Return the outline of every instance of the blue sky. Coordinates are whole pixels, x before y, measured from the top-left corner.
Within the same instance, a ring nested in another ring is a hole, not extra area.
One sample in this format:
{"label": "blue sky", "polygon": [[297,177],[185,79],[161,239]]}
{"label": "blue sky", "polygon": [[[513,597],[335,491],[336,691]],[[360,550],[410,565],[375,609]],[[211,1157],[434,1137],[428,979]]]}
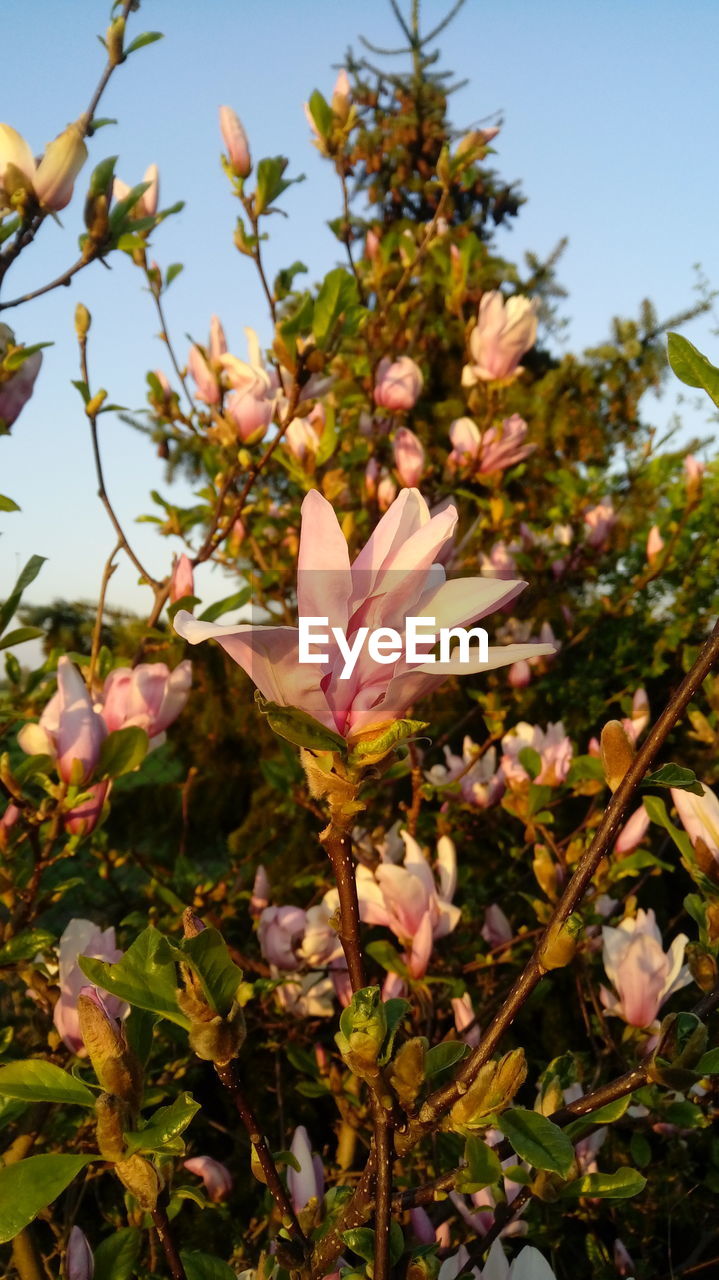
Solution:
{"label": "blue sky", "polygon": [[[512,230],[498,233],[499,249],[518,259],[528,248],[546,256],[564,234],[570,242],[558,274],[570,294],[562,308],[572,349],[595,344],[607,335],[612,314],[635,314],[642,297],[650,296],[663,319],[694,301],[694,263],[719,287],[715,149],[719,128],[719,97],[715,91],[719,12],[716,0],[602,0],[470,1],[440,40],[444,65],[469,82],[452,100],[452,119],[461,128],[503,115],[495,165],[506,179],[519,179],[528,200]],[[366,0],[362,8],[335,0],[204,0],[144,0],[130,31],[163,30],[165,40],[139,52],[117,72],[100,110],[120,122],[99,132],[91,144],[91,162],[119,153],[118,174],[132,184],[152,160],[160,164],[162,204],[185,198],[186,210],[155,234],[154,255],[163,266],[179,260],[187,265],[167,297],[169,327],[184,354],[187,332],[204,341],[212,311],[222,316],[232,349],[244,356],[244,325],[270,332],[251,264],[231,246],[236,207],[220,167],[217,107],[230,103],[244,120],[255,156],[283,153],[307,179],[283,198],[289,219],[275,218],[267,254],[270,273],[300,257],[316,279],[339,259],[338,246],[324,222],[339,211],[336,178],[311,145],[301,104],[317,86],[329,95],[343,53],[362,31],[376,44],[398,43],[388,0]],[[168,367],[139,273],[118,255],[110,275],[95,263],[71,286],[2,316],[25,342],[53,339],[32,401],[0,447],[0,489],[20,502],[22,513],[1,516],[0,599],[29,553],[44,554],[49,561],[27,598],[94,598],[114,535],[96,498],[88,429],[70,379],[77,376],[72,312],[80,299],[92,310],[91,363],[95,385],[104,385],[113,400],[138,409],[144,402],[146,369]],[[52,0],[3,0],[2,119],[20,129],[36,152],[85,108],[100,70],[102,53],[94,35],[106,26],[107,6],[94,0],[68,5]],[[173,546],[134,519],[151,508],[149,489],[166,490],[162,465],[146,441],[109,414],[100,421],[108,488],[134,545],[156,577],[166,573]],[[5,299],[50,280],[73,261],[82,221],[82,193],[62,215],[64,229],[50,226],[7,278]],[[123,564],[111,581],[108,601],[145,611],[151,602],[131,567]],[[716,315],[693,322],[684,332],[717,361]],[[198,592],[210,600],[231,589],[205,566]],[[448,9],[445,0],[423,0],[424,26],[434,25]],[[669,393],[650,411],[659,428],[666,426],[676,399]],[[693,409],[686,417],[694,431],[701,431],[706,415]]]}

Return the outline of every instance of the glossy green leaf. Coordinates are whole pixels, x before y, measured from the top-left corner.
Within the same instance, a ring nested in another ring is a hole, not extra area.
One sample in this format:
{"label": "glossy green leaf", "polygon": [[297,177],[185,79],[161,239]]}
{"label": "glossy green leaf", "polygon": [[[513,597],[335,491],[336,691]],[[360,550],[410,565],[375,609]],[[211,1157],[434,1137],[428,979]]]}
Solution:
{"label": "glossy green leaf", "polygon": [[166,939],[151,925],[143,931],[120,960],[114,964],[83,956],[79,957],[79,966],[92,983],[130,1003],[167,1019],[186,1029],[190,1026],[189,1020],[181,1011],[177,1003],[177,975],[172,951]]}
{"label": "glossy green leaf", "polygon": [[19,934],[0,947],[0,967],[6,966],[31,959],[38,953],[49,947],[55,946],[56,940],[55,935],[44,929],[33,929]]}
{"label": "glossy green leaf", "polygon": [[625,1199],[639,1194],[646,1185],[647,1179],[637,1171],[626,1166],[612,1173],[597,1173],[587,1174],[567,1184],[560,1192],[562,1198],[570,1198],[580,1196],[608,1199]]}
{"label": "glossy green leaf", "polygon": [[696,1070],[699,1075],[714,1075],[719,1074],[719,1048],[714,1048],[706,1052],[702,1057],[696,1067]]}
{"label": "glossy green leaf", "polygon": [[668,763],[663,765],[652,774],[644,778],[640,785],[643,789],[647,787],[678,788],[699,795],[703,795],[703,786],[692,770],[673,763]]}
{"label": "glossy green leaf", "polygon": [[708,394],[716,406],[719,407],[719,370],[690,342],[680,334],[669,332],[668,337],[668,357],[671,368],[677,377],[687,385],[702,389]]}
{"label": "glossy green leaf", "polygon": [[239,591],[212,604],[199,615],[200,620],[212,622],[225,613],[242,608],[251,599],[252,588],[248,586]]}
{"label": "glossy green leaf", "polygon": [[353,276],[341,267],[328,272],[321,286],[314,306],[312,329],[317,345],[320,349],[327,345],[333,335],[336,326],[345,312],[358,305],[357,285]]}
{"label": "glossy green leaf", "polygon": [[139,767],[147,754],[149,746],[149,739],[146,731],[138,726],[129,726],[115,730],[109,734],[102,743],[96,775],[117,778]]}
{"label": "glossy green leaf", "polygon": [[95,1103],[95,1095],[79,1080],[58,1066],[39,1059],[12,1062],[0,1068],[0,1096],[31,1102],[52,1102],[93,1107]]}
{"label": "glossy green leaf", "polygon": [[466,1168],[462,1169],[457,1188],[467,1194],[472,1194],[502,1180],[502,1167],[496,1152],[477,1136],[471,1136],[466,1139],[464,1156]]}
{"label": "glossy green leaf", "polygon": [[4,632],[15,613],[24,591],[36,578],[45,561],[45,557],[34,555],[27,562],[21,572],[8,598],[0,608],[0,635]]}
{"label": "glossy green leaf", "polygon": [[426,1052],[424,1066],[426,1078],[429,1078],[453,1066],[464,1058],[469,1053],[469,1046],[462,1041],[446,1041],[430,1047]]}
{"label": "glossy green leaf", "polygon": [[0,650],[42,637],[44,633],[41,628],[30,626],[23,626],[10,631],[0,639]]}
{"label": "glossy green leaf", "polygon": [[86,1166],[99,1157],[91,1155],[44,1154],[30,1157],[0,1169],[0,1244],[11,1240],[36,1217],[39,1212],[53,1202],[60,1194]]}
{"label": "glossy green leaf", "polygon": [[125,50],[126,57],[138,50],[164,38],[164,33],[153,31],[140,34],[129,44]]}
{"label": "glossy green leaf", "polygon": [[117,1228],[94,1248],[94,1269],[93,1280],[133,1280],[142,1245],[143,1233],[136,1227]]}
{"label": "glossy green leaf", "polygon": [[169,1105],[158,1109],[149,1119],[142,1129],[125,1134],[128,1154],[139,1152],[151,1153],[160,1151],[164,1146],[180,1136],[189,1125],[195,1115],[200,1109],[200,1104],[193,1099],[191,1094],[184,1092]]}
{"label": "glossy green leaf", "polygon": [[231,958],[227,945],[219,931],[209,926],[193,938],[185,939],[181,948],[183,955],[187,957],[202,986],[204,994],[214,1011],[224,1017],[229,1014],[236,999],[238,988],[243,979],[243,971]]}
{"label": "glossy green leaf", "polygon": [[180,1254],[187,1280],[237,1280],[237,1273],[226,1262],[199,1251],[189,1251],[183,1250]]}
{"label": "glossy green leaf", "polygon": [[17,511],[21,509],[15,501],[8,496],[0,495],[0,511],[4,511],[8,512]]}
{"label": "glossy green leaf", "polygon": [[540,1114],[523,1108],[513,1108],[501,1113],[497,1121],[498,1126],[519,1156],[537,1169],[551,1171],[565,1178],[574,1160],[574,1149],[568,1136],[556,1125]]}

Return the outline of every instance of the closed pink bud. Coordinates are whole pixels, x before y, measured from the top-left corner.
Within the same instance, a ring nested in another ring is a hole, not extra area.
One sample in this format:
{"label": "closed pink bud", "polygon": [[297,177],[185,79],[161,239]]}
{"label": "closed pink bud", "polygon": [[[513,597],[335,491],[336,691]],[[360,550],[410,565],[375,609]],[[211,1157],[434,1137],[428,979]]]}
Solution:
{"label": "closed pink bud", "polygon": [[263,438],[273,417],[274,401],[266,397],[266,388],[261,385],[244,391],[235,391],[230,394],[226,402],[226,411],[236,428],[239,439],[246,444],[254,444]]}
{"label": "closed pink bud", "polygon": [[339,72],[335,83],[331,99],[331,105],[332,109],[342,122],[346,121],[348,115],[351,102],[351,90],[349,78],[346,70],[343,67]]}
{"label": "closed pink bud", "polygon": [[413,1236],[423,1245],[431,1245],[435,1244],[435,1230],[427,1213],[421,1206],[410,1210],[410,1223]]}
{"label": "closed pink bud", "polygon": [[219,110],[220,129],[233,172],[239,178],[246,178],[251,172],[252,164],[247,136],[239,118],[232,108],[223,105]]}
{"label": "closed pink bud", "polygon": [[594,507],[586,511],[584,515],[584,521],[587,527],[587,541],[589,545],[596,548],[605,543],[616,521],[616,515],[610,499],[605,499]]}
{"label": "closed pink bud", "polygon": [[0,127],[0,209],[9,208],[11,196],[19,189],[28,192],[32,190],[36,167],[32,151],[24,138],[12,126],[2,123]]}
{"label": "closed pink bud", "polygon": [[614,1243],[613,1256],[614,1265],[620,1277],[628,1277],[635,1271],[635,1265],[632,1258],[621,1239],[617,1238]]}
{"label": "closed pink bud", "polygon": [[87,1238],[79,1226],[74,1225],[70,1232],[65,1261],[65,1270],[66,1280],[92,1280],[94,1273],[94,1258]]}
{"label": "closed pink bud", "polygon": [[402,485],[407,488],[417,487],[422,476],[425,462],[425,451],[417,436],[408,428],[400,427],[395,434],[393,446],[395,466]]}
{"label": "closed pink bud", "polygon": [[456,1030],[466,1044],[475,1047],[480,1043],[481,1033],[477,1021],[471,998],[467,991],[460,997],[451,998],[451,1004],[454,1016]]}
{"label": "closed pink bud", "polygon": [[377,232],[370,228],[366,233],[365,244],[365,255],[371,261],[375,261],[379,256],[381,240]]}
{"label": "closed pink bud", "polygon": [[490,947],[496,948],[512,940],[513,934],[512,927],[507,917],[498,904],[491,904],[485,911],[485,918],[480,934]]}
{"label": "closed pink bud", "polygon": [[409,356],[403,356],[393,362],[387,356],[379,362],[376,373],[374,393],[375,404],[390,412],[399,412],[411,410],[416,403],[423,386],[423,376],[417,364]]}
{"label": "closed pink bud", "polygon": [[386,512],[395,500],[397,493],[397,486],[391,475],[386,471],[377,485],[377,501],[380,512]]}
{"label": "closed pink bud", "polygon": [[260,864],[257,869],[254,880],[250,902],[250,914],[254,917],[260,916],[269,903],[270,883],[266,869]]}
{"label": "closed pink bud", "polygon": [[457,466],[470,466],[478,456],[480,446],[481,436],[476,424],[468,416],[452,421],[449,430],[449,435],[453,448],[448,458],[448,465],[452,467]]}
{"label": "closed pink bud", "polygon": [[56,212],[65,208],[72,197],[75,180],[87,157],[88,152],[84,142],[82,132],[78,124],[70,124],[47,148],[38,166],[33,183],[37,198],[46,209]]}
{"label": "closed pink bud", "polygon": [[188,354],[188,369],[197,386],[197,398],[209,405],[216,405],[220,403],[221,392],[218,374],[212,370],[200,347],[192,345]]}
{"label": "closed pink bud", "polygon": [[605,925],[602,930],[604,968],[618,996],[603,986],[600,990],[600,997],[608,1013],[618,1016],[630,1025],[640,1028],[649,1027],[654,1021],[662,1004],[675,992],[692,981],[688,966],[683,965],[684,953],[688,938],[683,934],[678,934],[665,954],[662,937],[652,910],[639,909],[635,917],[626,917],[616,929]]}
{"label": "closed pink bud", "polygon": [[687,484],[690,490],[698,488],[701,483],[705,468],[705,464],[690,453],[684,459],[684,467]]}
{"label": "closed pink bud", "polygon": [[207,1155],[201,1155],[183,1161],[184,1168],[201,1178],[210,1200],[216,1203],[220,1202],[228,1197],[232,1189],[233,1181],[231,1174],[225,1165]]}
{"label": "closed pink bud", "polygon": [[140,664],[134,668],[116,668],[107,677],[103,689],[101,714],[110,732],[131,725],[139,726],[147,732],[153,746],[159,746],[164,739],[164,732],[183,710],[190,693],[192,678],[192,663],[185,659],[172,671],[163,663]]}
{"label": "closed pink bud", "polygon": [[510,685],[514,688],[525,688],[531,681],[531,668],[528,661],[522,660],[511,665],[508,670],[508,680]]}
{"label": "closed pink bud", "polygon": [[626,855],[640,845],[649,827],[649,816],[646,809],[642,803],[634,812],[629,819],[621,829],[614,846],[615,852],[620,855]]}
{"label": "closed pink bud", "polygon": [[665,544],[656,523],[651,529],[648,536],[646,550],[646,554],[649,565],[652,566],[661,554]]}
{"label": "closed pink bud", "polygon": [[224,329],[218,316],[214,314],[211,317],[210,329],[209,352],[210,359],[213,363],[220,364],[221,356],[227,353],[227,343]]}
{"label": "closed pink bud", "polygon": [[[57,675],[57,691],[42,713],[38,726],[25,726],[19,736],[20,746],[31,755],[44,750],[55,755],[59,775],[66,783],[75,782],[80,785],[88,781],[97,764],[106,729],[101,717],[96,712],[83,678],[67,656],[62,656],[58,662]],[[45,736],[45,743],[40,742],[40,736],[34,731],[39,729]]]}
{"label": "closed pink bud", "polygon": [[186,596],[194,596],[194,578],[192,564],[187,554],[182,554],[176,561],[173,569],[170,587],[170,601],[174,602]]}

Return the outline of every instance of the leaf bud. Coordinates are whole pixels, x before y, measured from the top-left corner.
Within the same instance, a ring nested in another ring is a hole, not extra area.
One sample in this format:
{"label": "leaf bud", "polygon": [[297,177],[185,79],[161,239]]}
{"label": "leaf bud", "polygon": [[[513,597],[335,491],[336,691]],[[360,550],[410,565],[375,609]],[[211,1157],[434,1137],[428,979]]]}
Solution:
{"label": "leaf bud", "polygon": [[95,1106],[98,1149],[105,1160],[114,1163],[123,1159],[126,1147],[124,1132],[128,1118],[126,1106],[119,1097],[103,1092],[97,1099]]}
{"label": "leaf bud", "polygon": [[349,1005],[340,1016],[340,1030],[335,1037],[340,1053],[349,1069],[356,1075],[367,1079],[378,1077],[380,1069],[378,1061],[388,1029],[387,1018],[379,987],[373,986],[355,992]]}
{"label": "leaf bud", "polygon": [[455,1103],[450,1113],[449,1127],[461,1133],[470,1133],[474,1130],[486,1128],[492,1115],[507,1108],[527,1076],[527,1066],[523,1049],[519,1048],[506,1053],[499,1061],[492,1061],[484,1065],[464,1096]]}
{"label": "leaf bud", "polygon": [[125,18],[121,16],[114,20],[108,28],[106,34],[106,45],[110,64],[113,68],[123,62],[125,57],[124,50]]}
{"label": "leaf bud", "polygon": [[127,1189],[136,1199],[140,1208],[148,1212],[156,1207],[159,1194],[162,1188],[162,1182],[156,1169],[148,1160],[137,1154],[115,1164],[115,1171]]}
{"label": "leaf bud", "polygon": [[129,1047],[119,1024],[109,1015],[97,993],[91,988],[78,996],[77,1007],[81,1035],[99,1083],[106,1092],[114,1095],[136,1108],[139,1104],[142,1088],[142,1071],[136,1056]]}
{"label": "leaf bud", "polygon": [[78,341],[82,342],[86,337],[89,331],[91,324],[91,315],[86,306],[82,303],[78,303],[75,310],[75,329]]}
{"label": "leaf bud", "polygon": [[549,927],[542,944],[539,955],[539,962],[542,968],[546,971],[563,967],[570,963],[576,951],[577,939],[583,928],[583,923],[579,915],[571,915],[566,921],[556,922]]}
{"label": "leaf bud", "polygon": [[606,780],[612,792],[616,791],[634,760],[634,749],[622,724],[616,720],[611,720],[605,724],[602,730],[600,742],[602,764]]}
{"label": "leaf bud", "polygon": [[408,1108],[413,1106],[425,1082],[425,1054],[428,1042],[425,1037],[413,1037],[405,1042],[396,1053],[389,1069],[389,1081],[401,1105]]}
{"label": "leaf bud", "polygon": [[707,993],[713,991],[716,986],[719,975],[716,958],[704,947],[699,943],[691,942],[686,946],[685,954],[692,977],[702,991]]}

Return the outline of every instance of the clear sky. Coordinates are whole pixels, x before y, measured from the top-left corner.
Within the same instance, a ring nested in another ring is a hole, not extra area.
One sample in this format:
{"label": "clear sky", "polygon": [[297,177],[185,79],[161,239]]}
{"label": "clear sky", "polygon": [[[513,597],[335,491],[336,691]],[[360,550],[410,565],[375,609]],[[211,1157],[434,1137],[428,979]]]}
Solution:
{"label": "clear sky", "polygon": [[[694,263],[719,287],[719,244],[715,155],[719,126],[716,55],[719,44],[719,5],[713,0],[470,0],[440,40],[445,66],[470,82],[452,100],[452,119],[463,128],[503,114],[495,165],[504,178],[520,180],[528,201],[512,229],[498,233],[498,248],[511,259],[530,249],[546,256],[563,234],[571,239],[558,275],[570,294],[564,305],[570,346],[578,350],[606,338],[612,314],[635,314],[642,297],[650,296],[664,319],[694,301]],[[160,165],[162,204],[185,198],[186,210],[155,233],[154,256],[163,266],[181,260],[187,266],[166,297],[169,325],[183,354],[188,333],[204,341],[212,311],[222,316],[232,350],[243,357],[245,324],[268,336],[268,321],[251,263],[231,246],[236,207],[219,164],[218,105],[231,104],[244,120],[255,158],[283,152],[308,179],[282,199],[289,219],[275,218],[267,254],[271,273],[300,257],[314,280],[341,258],[325,221],[339,212],[336,178],[311,145],[301,104],[316,86],[329,95],[343,52],[362,32],[377,44],[396,44],[398,31],[387,0],[303,0],[144,0],[130,31],[163,30],[166,39],[137,53],[115,75],[99,113],[119,119],[91,140],[91,163],[117,152],[119,175],[133,184],[152,160]],[[72,314],[79,299],[93,311],[91,362],[94,384],[106,386],[112,400],[137,409],[144,404],[146,369],[169,368],[141,277],[124,256],[115,255],[111,276],[95,263],[71,286],[2,316],[25,342],[53,339],[33,399],[0,447],[0,490],[19,501],[22,512],[1,516],[0,599],[29,553],[50,558],[27,598],[94,598],[114,535],[96,498],[88,428],[70,379],[78,376]],[[95,33],[105,29],[108,5],[100,0],[3,0],[0,117],[23,132],[36,152],[85,108],[103,63]],[[167,491],[162,466],[148,443],[110,414],[101,419],[108,488],[130,536],[155,576],[166,573],[174,546],[134,518],[152,510],[149,489]],[[62,215],[64,230],[46,225],[35,251],[26,253],[7,278],[5,299],[50,280],[74,260],[82,219],[82,194]],[[147,610],[150,596],[125,564],[110,582],[109,602]],[[710,356],[719,357],[715,314],[687,325],[685,333]],[[232,589],[205,566],[198,592],[211,600]],[[675,400],[670,394],[649,409],[659,427],[667,425]],[[445,0],[423,0],[425,28],[447,11]],[[707,417],[694,411],[686,419],[697,432]]]}

